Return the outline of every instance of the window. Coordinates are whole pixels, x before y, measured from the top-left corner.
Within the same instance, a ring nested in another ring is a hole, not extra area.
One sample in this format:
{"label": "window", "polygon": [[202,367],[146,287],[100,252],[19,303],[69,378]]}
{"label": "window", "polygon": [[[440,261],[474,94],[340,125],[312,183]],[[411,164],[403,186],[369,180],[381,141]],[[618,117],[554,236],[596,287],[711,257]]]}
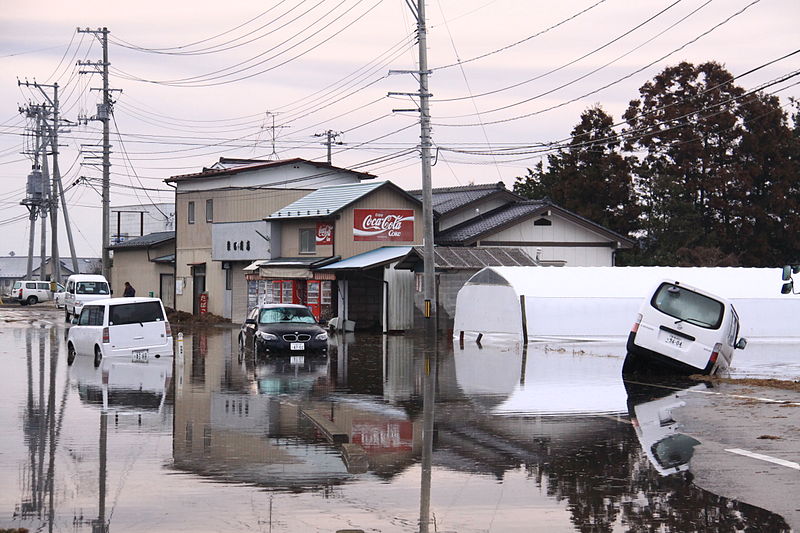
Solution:
{"label": "window", "polygon": [[213,220],[213,199],[210,199],[206,200],[206,222],[212,222]]}
{"label": "window", "polygon": [[300,240],[299,247],[299,253],[310,253],[312,254],[316,252],[316,230],[314,229],[305,228],[299,230],[299,236]]}
{"label": "window", "polygon": [[136,303],[111,306],[109,321],[109,325],[140,324],[147,322],[158,322],[164,320],[161,304],[157,301],[150,301]]}
{"label": "window", "polygon": [[76,288],[76,293],[79,294],[103,294],[101,295],[109,294],[108,284],[104,282],[90,282],[78,282]]}
{"label": "window", "polygon": [[103,306],[90,306],[86,305],[82,310],[78,323],[80,325],[99,326],[103,326],[105,307]]}
{"label": "window", "polygon": [[724,307],[721,302],[682,287],[667,283],[663,283],[656,292],[651,301],[652,306],[664,313],[685,322],[709,329],[716,329],[720,327],[723,317]]}
{"label": "window", "polygon": [[540,218],[534,221],[534,226],[551,226],[553,222],[545,218]]}
{"label": "window", "polygon": [[315,318],[307,308],[269,308],[261,310],[259,317],[259,323],[266,324],[282,322],[316,323]]}
{"label": "window", "polygon": [[195,222],[195,205],[194,201],[190,201],[189,203],[188,201],[188,207],[187,218],[188,224],[194,224]]}

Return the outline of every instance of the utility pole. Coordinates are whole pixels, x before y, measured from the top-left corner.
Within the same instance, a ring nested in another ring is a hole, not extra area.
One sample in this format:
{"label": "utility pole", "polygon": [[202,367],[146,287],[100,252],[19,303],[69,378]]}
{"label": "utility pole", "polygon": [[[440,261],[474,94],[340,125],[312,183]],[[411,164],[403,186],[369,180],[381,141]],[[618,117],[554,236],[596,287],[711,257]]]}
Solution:
{"label": "utility pole", "polygon": [[[36,220],[42,217],[42,231],[45,227],[44,221],[47,204],[47,186],[40,162],[46,159],[46,144],[43,140],[43,116],[47,111],[43,105],[37,104],[31,104],[26,107],[19,109],[20,113],[25,113],[27,118],[35,124],[29,128],[34,137],[33,148],[22,151],[32,157],[33,161],[31,173],[27,176],[26,191],[26,196],[20,203],[29,210],[29,240],[26,279],[32,279],[34,247],[36,227]],[[45,252],[43,250],[40,267],[40,279],[44,279]],[[42,245],[44,246],[44,235],[42,235]]]}
{"label": "utility pole", "polygon": [[103,58],[101,62],[79,61],[78,65],[94,67],[94,70],[80,71],[80,73],[101,73],[103,83],[102,92],[103,102],[97,106],[97,114],[90,119],[103,122],[102,202],[102,273],[110,282],[110,258],[108,248],[110,244],[110,139],[110,119],[113,111],[112,107],[113,103],[110,95],[113,89],[109,89],[108,32],[107,28],[93,30],[77,28],[78,33],[89,33],[97,37],[102,46]]}
{"label": "utility pole", "polygon": [[427,320],[435,316],[437,309],[437,300],[435,288],[435,265],[432,196],[431,147],[432,143],[431,136],[430,111],[429,102],[430,96],[428,79],[430,74],[427,63],[427,34],[425,14],[425,0],[417,0],[416,7],[408,0],[407,3],[417,21],[417,31],[419,51],[419,71],[390,70],[389,74],[411,74],[418,77],[419,85],[419,93],[388,92],[388,96],[399,95],[419,98],[419,107],[415,109],[394,109],[395,112],[414,111],[419,112],[421,133],[420,138],[423,216],[423,262],[424,266],[423,289],[425,304],[424,315]]}
{"label": "utility pole", "polygon": [[[322,133],[314,134],[314,137],[326,137],[326,141],[324,143],[327,147],[327,163],[330,164],[332,163],[332,145],[335,139],[339,137],[343,132],[336,132],[329,129]],[[335,142],[339,145],[344,144],[341,142]]]}
{"label": "utility pole", "polygon": [[[26,111],[29,117],[36,114],[39,125],[37,129],[37,146],[41,147],[41,161],[37,152],[34,166],[42,171],[42,200],[41,210],[49,211],[51,231],[51,280],[61,282],[60,253],[58,241],[58,203],[60,198],[72,259],[73,272],[78,272],[78,264],[68,214],[66,202],[64,197],[58,161],[58,134],[61,130],[62,120],[59,115],[58,83],[46,84],[18,80],[18,86],[34,87],[39,90],[45,99],[45,104],[28,106]],[[49,146],[52,157],[52,180],[49,178],[47,160]],[[47,88],[52,89],[52,99],[48,92]],[[52,115],[52,123],[47,119]],[[49,193],[49,201],[44,201]]]}

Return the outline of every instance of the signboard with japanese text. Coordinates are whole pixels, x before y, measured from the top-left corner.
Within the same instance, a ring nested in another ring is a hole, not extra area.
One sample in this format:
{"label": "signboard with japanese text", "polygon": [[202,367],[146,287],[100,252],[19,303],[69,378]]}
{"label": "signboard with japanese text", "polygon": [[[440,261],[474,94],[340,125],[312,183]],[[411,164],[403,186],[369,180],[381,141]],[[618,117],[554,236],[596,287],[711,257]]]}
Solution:
{"label": "signboard with japanese text", "polygon": [[316,226],[316,246],[325,245],[333,245],[333,240],[334,226],[332,223],[324,222],[318,222]]}
{"label": "signboard with japanese text", "polygon": [[354,209],[354,241],[395,241],[410,242],[414,240],[414,211],[410,209]]}

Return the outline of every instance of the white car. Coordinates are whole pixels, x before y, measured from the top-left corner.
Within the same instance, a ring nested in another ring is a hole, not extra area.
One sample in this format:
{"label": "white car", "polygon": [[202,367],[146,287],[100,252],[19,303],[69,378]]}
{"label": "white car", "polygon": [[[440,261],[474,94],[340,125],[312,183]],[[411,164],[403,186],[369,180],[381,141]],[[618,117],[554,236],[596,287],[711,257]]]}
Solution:
{"label": "white car", "polygon": [[53,283],[56,287],[57,291],[63,291],[64,287],[60,284],[48,281],[34,280],[20,280],[15,281],[10,293],[10,298],[17,301],[22,305],[33,305],[40,302],[54,299],[54,293],[51,289]]}
{"label": "white car", "polygon": [[173,340],[170,325],[166,318],[166,313],[160,299],[143,297],[135,298],[111,298],[89,302],[84,305],[76,322],[69,329],[67,337],[67,362],[72,365],[77,355],[90,355],[94,357],[94,365],[98,367],[104,357],[120,357],[133,363],[148,364],[151,360],[173,356]]}

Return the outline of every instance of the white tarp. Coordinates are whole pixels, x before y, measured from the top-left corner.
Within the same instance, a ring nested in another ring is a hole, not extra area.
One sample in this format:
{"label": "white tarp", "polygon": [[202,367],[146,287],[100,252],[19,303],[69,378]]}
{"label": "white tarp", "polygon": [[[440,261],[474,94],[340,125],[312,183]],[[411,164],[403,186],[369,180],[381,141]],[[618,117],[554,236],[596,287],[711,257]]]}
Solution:
{"label": "white tarp", "polygon": [[742,337],[780,339],[799,337],[800,297],[781,294],[782,269],[776,268],[600,267],[487,267],[473,276],[458,293],[454,329],[455,336],[461,333],[522,338],[523,330],[520,296],[524,296],[528,338],[607,339],[627,336],[642,300],[664,279],[675,280],[731,300],[740,316]]}

